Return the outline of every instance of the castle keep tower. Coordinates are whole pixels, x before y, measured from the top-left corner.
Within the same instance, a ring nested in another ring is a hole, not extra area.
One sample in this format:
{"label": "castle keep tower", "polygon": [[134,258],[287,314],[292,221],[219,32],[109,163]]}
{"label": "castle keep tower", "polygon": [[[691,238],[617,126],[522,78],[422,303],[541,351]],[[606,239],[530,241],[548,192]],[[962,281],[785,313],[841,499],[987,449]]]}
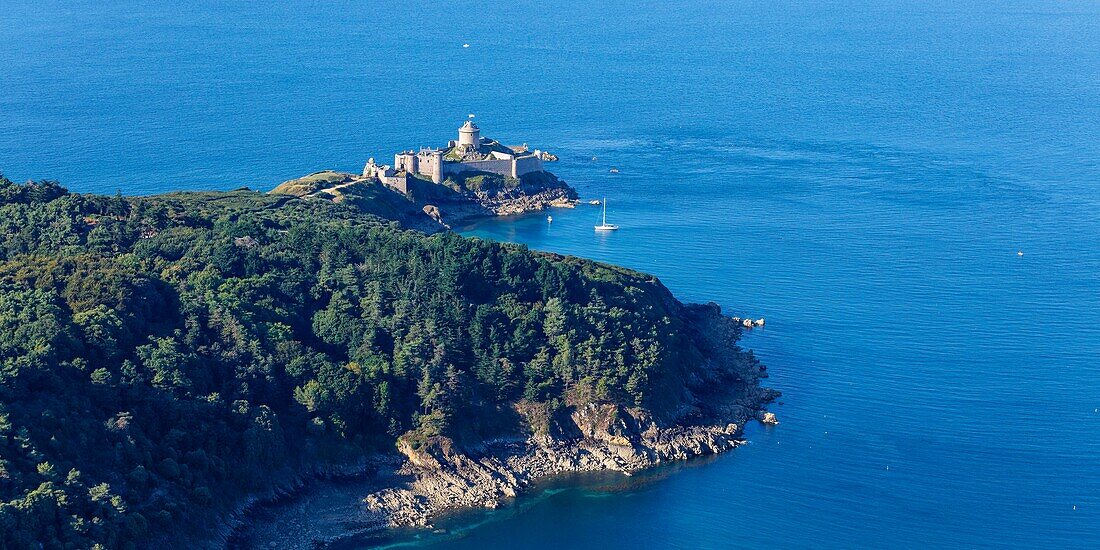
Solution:
{"label": "castle keep tower", "polygon": [[458,146],[466,148],[477,148],[480,143],[480,129],[471,120],[467,120],[458,130],[459,133]]}

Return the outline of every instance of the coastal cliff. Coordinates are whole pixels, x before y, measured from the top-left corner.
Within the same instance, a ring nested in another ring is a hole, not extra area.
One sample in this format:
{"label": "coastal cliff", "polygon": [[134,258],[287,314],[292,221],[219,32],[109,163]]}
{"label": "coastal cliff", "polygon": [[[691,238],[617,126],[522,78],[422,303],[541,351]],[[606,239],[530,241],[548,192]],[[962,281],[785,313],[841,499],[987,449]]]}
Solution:
{"label": "coastal cliff", "polygon": [[689,399],[679,404],[673,416],[663,419],[646,408],[592,402],[553,409],[542,403],[518,402],[512,407],[522,420],[522,430],[512,435],[463,444],[443,435],[422,439],[407,435],[397,440],[397,454],[379,455],[356,476],[323,482],[308,493],[273,499],[241,519],[230,548],[314,548],[347,539],[370,540],[396,528],[430,529],[438,516],[463,509],[497,508],[520,496],[541,481],[562,474],[613,470],[627,475],[668,462],[721,453],[739,446],[744,425],[751,421],[774,422],[775,416],[762,408],[778,396],[778,392],[759,385],[767,370],[750,354],[737,347],[738,325],[713,306],[686,306],[698,323],[699,337],[715,346],[716,362],[694,385]]}
{"label": "coastal cliff", "polygon": [[587,402],[552,410],[544,404],[520,402],[513,406],[522,419],[527,437],[501,438],[462,447],[444,436],[421,441],[401,438],[397,449],[407,458],[397,473],[413,479],[407,484],[371,493],[364,498],[365,512],[381,516],[389,527],[429,526],[433,515],[459,507],[495,507],[522,492],[532,482],[555,474],[604,470],[632,472],[670,461],[723,452],[739,444],[743,424],[763,414],[762,407],[779,394],[760,386],[759,381],[766,376],[766,369],[751,355],[736,347],[737,328],[714,307],[688,306],[702,336],[713,347],[715,363],[702,379],[691,384],[690,396],[662,418],[658,411],[609,403]]}
{"label": "coastal cliff", "polygon": [[399,449],[406,459],[396,473],[411,478],[409,482],[365,495],[363,513],[377,518],[388,527],[431,527],[432,519],[442,513],[460,508],[494,508],[519,495],[535,482],[558,474],[609,470],[628,474],[668,462],[724,452],[740,444],[744,423],[756,418],[761,407],[774,396],[769,391],[756,389],[724,402],[721,412],[708,417],[705,421],[681,419],[680,423],[660,424],[647,410],[606,404],[590,404],[571,409],[555,423],[556,435],[540,434],[524,439],[500,439],[487,442],[473,448],[460,448],[448,438],[431,439],[417,448],[405,442],[399,443]]}
{"label": "coastal cliff", "polygon": [[543,171],[533,172],[514,178],[486,172],[466,172],[449,176],[440,183],[408,175],[399,189],[383,183],[377,178],[336,171],[321,171],[304,177],[284,182],[273,189],[272,194],[296,196],[300,198],[352,204],[364,212],[401,223],[405,227],[431,233],[457,226],[480,217],[512,215],[544,210],[553,207],[571,207],[576,203],[577,194],[574,189],[551,173]]}

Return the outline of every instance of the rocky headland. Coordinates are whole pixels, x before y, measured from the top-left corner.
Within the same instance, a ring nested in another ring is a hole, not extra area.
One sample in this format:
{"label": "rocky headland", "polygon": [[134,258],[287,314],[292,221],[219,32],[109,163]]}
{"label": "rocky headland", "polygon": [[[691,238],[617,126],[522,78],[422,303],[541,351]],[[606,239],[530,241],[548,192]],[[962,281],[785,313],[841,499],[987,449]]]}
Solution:
{"label": "rocky headland", "polygon": [[516,178],[473,172],[389,179],[325,171],[281,185],[275,194],[250,191],[173,193],[140,197],[75,194],[52,182],[17,184],[0,177],[2,219],[8,220],[0,293],[8,325],[0,429],[19,436],[0,491],[0,548],[257,547],[311,548],[366,535],[392,537],[391,527],[424,528],[456,509],[499,506],[551,476],[575,472],[632,472],[670,461],[723,452],[737,445],[747,421],[776,422],[762,407],[775,395],[761,386],[765,368],[737,343],[744,327],[715,306],[683,304],[654,276],[612,265],[454,234],[442,229],[465,216],[507,214],[574,200],[572,189],[541,169]]}
{"label": "rocky headland", "polygon": [[551,173],[544,171],[529,173],[516,179],[486,172],[467,172],[450,176],[439,184],[419,177],[409,175],[403,189],[384,184],[379,179],[350,173],[326,170],[284,182],[273,189],[270,193],[296,196],[301,198],[353,204],[361,210],[423,232],[431,233],[455,227],[477,218],[513,215],[544,210],[553,207],[573,207],[577,200],[577,191]]}

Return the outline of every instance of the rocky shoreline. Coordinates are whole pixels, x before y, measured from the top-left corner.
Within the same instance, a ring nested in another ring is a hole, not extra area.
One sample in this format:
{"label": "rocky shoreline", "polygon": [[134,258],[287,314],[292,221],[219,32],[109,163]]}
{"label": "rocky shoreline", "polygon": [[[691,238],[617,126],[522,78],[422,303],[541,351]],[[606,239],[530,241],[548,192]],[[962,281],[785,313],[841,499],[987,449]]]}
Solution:
{"label": "rocky shoreline", "polygon": [[[381,455],[367,460],[357,476],[319,480],[303,490],[267,505],[253,506],[242,518],[229,543],[229,548],[319,548],[343,540],[385,535],[388,530],[404,528],[431,529],[435,517],[463,509],[496,508],[521,495],[538,482],[562,474],[615,470],[627,475],[665,463],[725,452],[745,442],[741,438],[745,423],[756,420],[768,424],[777,424],[775,415],[762,408],[779,393],[751,384],[724,395],[715,396],[682,424],[663,425],[643,410],[608,404],[583,406],[558,415],[549,426],[528,438],[502,438],[463,448],[443,436],[415,444],[402,439],[397,446],[402,455]],[[521,415],[533,413],[517,406]]]}
{"label": "rocky shoreline", "polygon": [[560,188],[551,188],[528,194],[517,194],[513,196],[486,197],[457,201],[441,201],[423,206],[423,212],[446,229],[460,226],[481,218],[500,216],[508,216],[541,211],[556,207],[573,208],[576,204],[575,195],[570,189]]}
{"label": "rocky shoreline", "polygon": [[[534,483],[550,476],[572,473],[600,471],[617,471],[628,474],[659,465],[665,462],[721,453],[742,444],[741,434],[745,422],[756,417],[755,409],[746,409],[746,414],[739,414],[736,422],[714,425],[676,426],[662,429],[650,423],[641,434],[617,435],[609,431],[595,433],[576,441],[562,441],[547,437],[533,437],[526,440],[497,441],[487,444],[482,454],[471,456],[457,450],[450,441],[435,442],[426,450],[402,449],[409,458],[397,472],[412,481],[403,487],[388,488],[369,494],[363,500],[365,513],[383,521],[390,528],[411,527],[432,528],[432,518],[449,511],[466,508],[495,508],[521,494]],[[592,407],[580,410],[572,415],[584,422],[586,418],[606,418],[625,413],[624,424],[647,422],[643,412]]]}

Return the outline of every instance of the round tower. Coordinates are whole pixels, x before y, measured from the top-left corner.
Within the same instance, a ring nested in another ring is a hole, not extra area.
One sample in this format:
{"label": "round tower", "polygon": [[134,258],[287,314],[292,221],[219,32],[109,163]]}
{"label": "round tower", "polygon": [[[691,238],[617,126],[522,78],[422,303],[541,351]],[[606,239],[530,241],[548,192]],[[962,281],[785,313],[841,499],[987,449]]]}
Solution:
{"label": "round tower", "polygon": [[461,148],[463,146],[477,148],[480,142],[480,129],[471,120],[467,120],[458,130],[459,134],[458,144]]}

